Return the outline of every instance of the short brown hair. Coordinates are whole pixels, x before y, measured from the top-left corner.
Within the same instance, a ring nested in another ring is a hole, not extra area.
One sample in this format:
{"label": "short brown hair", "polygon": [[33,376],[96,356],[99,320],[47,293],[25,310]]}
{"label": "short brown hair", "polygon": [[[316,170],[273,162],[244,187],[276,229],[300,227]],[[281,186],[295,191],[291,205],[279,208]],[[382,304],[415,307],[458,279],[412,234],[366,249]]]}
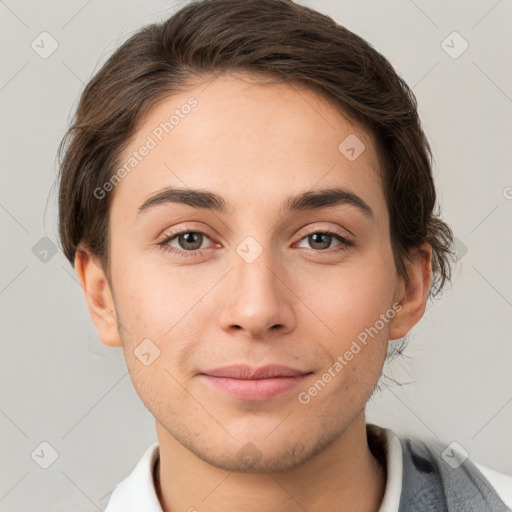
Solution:
{"label": "short brown hair", "polygon": [[407,278],[406,263],[411,250],[426,242],[432,246],[433,283],[429,293],[434,296],[452,276],[448,257],[454,257],[452,231],[435,210],[436,196],[431,167],[432,154],[418,116],[415,95],[388,61],[365,40],[336,23],[329,17],[288,0],[200,0],[190,2],[165,21],[144,26],[118,48],[89,82],[82,93],[72,125],[64,136],[58,151],[60,164],[59,231],[63,252],[73,266],[76,251],[80,243],[99,258],[106,272],[110,276],[109,245],[109,210],[113,193],[99,200],[93,192],[112,177],[119,163],[121,153],[134,135],[141,121],[160,100],[174,93],[187,90],[198,77],[238,71],[304,86],[320,94],[372,134],[377,144],[387,206],[389,211],[391,244],[398,274]]}

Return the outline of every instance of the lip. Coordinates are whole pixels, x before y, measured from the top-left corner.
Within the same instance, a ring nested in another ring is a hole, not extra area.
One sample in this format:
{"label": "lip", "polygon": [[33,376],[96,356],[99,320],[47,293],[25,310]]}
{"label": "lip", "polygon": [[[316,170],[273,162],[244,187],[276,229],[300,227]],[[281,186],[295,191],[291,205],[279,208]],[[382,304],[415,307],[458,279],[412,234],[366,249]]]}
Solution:
{"label": "lip", "polygon": [[282,394],[294,388],[304,381],[312,372],[307,372],[289,367],[280,365],[269,365],[257,368],[253,368],[246,365],[236,365],[232,366],[219,368],[201,373],[200,376],[206,383],[214,387],[244,400],[266,400]]}
{"label": "lip", "polygon": [[248,365],[234,365],[215,369],[202,372],[203,374],[215,377],[221,377],[246,380],[253,379],[263,379],[279,377],[295,377],[307,374],[308,372],[286,366],[269,364],[258,368],[253,368]]}

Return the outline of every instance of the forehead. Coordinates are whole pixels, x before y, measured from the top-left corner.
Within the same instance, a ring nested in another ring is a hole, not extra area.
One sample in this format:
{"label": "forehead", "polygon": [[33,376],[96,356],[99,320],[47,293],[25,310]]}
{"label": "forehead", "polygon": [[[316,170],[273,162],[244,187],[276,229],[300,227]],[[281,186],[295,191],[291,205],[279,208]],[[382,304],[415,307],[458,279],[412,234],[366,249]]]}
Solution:
{"label": "forehead", "polygon": [[320,95],[295,84],[258,84],[248,75],[238,74],[206,79],[186,92],[177,93],[163,99],[146,116],[129,145],[122,154],[119,165],[127,171],[116,186],[112,208],[132,216],[153,192],[167,186],[211,190],[224,197],[230,210],[259,203],[281,203],[283,198],[316,188],[345,187],[375,203],[384,202],[378,169],[379,163],[372,135],[343,114]]}

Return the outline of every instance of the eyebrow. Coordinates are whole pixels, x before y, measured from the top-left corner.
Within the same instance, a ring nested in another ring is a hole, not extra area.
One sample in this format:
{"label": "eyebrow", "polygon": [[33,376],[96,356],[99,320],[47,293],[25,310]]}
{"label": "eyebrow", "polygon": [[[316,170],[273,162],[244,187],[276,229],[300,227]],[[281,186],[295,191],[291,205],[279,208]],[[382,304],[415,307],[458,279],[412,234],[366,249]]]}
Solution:
{"label": "eyebrow", "polygon": [[[282,213],[310,211],[342,205],[349,205],[358,209],[363,215],[372,220],[376,217],[374,211],[364,200],[346,188],[332,188],[318,191],[309,191],[287,198],[282,209]],[[137,215],[157,205],[172,203],[186,204],[195,208],[206,209],[225,214],[232,211],[222,196],[207,190],[185,188],[167,187],[158,191],[147,199],[139,208]]]}

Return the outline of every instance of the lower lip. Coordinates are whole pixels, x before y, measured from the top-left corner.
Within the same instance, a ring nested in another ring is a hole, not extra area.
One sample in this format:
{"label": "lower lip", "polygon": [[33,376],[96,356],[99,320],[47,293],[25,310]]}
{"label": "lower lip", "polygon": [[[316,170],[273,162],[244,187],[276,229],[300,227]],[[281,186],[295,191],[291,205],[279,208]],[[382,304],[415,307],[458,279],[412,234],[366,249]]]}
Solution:
{"label": "lower lip", "polygon": [[244,400],[266,400],[277,396],[291,390],[303,382],[310,374],[292,377],[281,377],[261,379],[239,379],[223,377],[217,377],[201,374],[202,378],[211,385]]}

